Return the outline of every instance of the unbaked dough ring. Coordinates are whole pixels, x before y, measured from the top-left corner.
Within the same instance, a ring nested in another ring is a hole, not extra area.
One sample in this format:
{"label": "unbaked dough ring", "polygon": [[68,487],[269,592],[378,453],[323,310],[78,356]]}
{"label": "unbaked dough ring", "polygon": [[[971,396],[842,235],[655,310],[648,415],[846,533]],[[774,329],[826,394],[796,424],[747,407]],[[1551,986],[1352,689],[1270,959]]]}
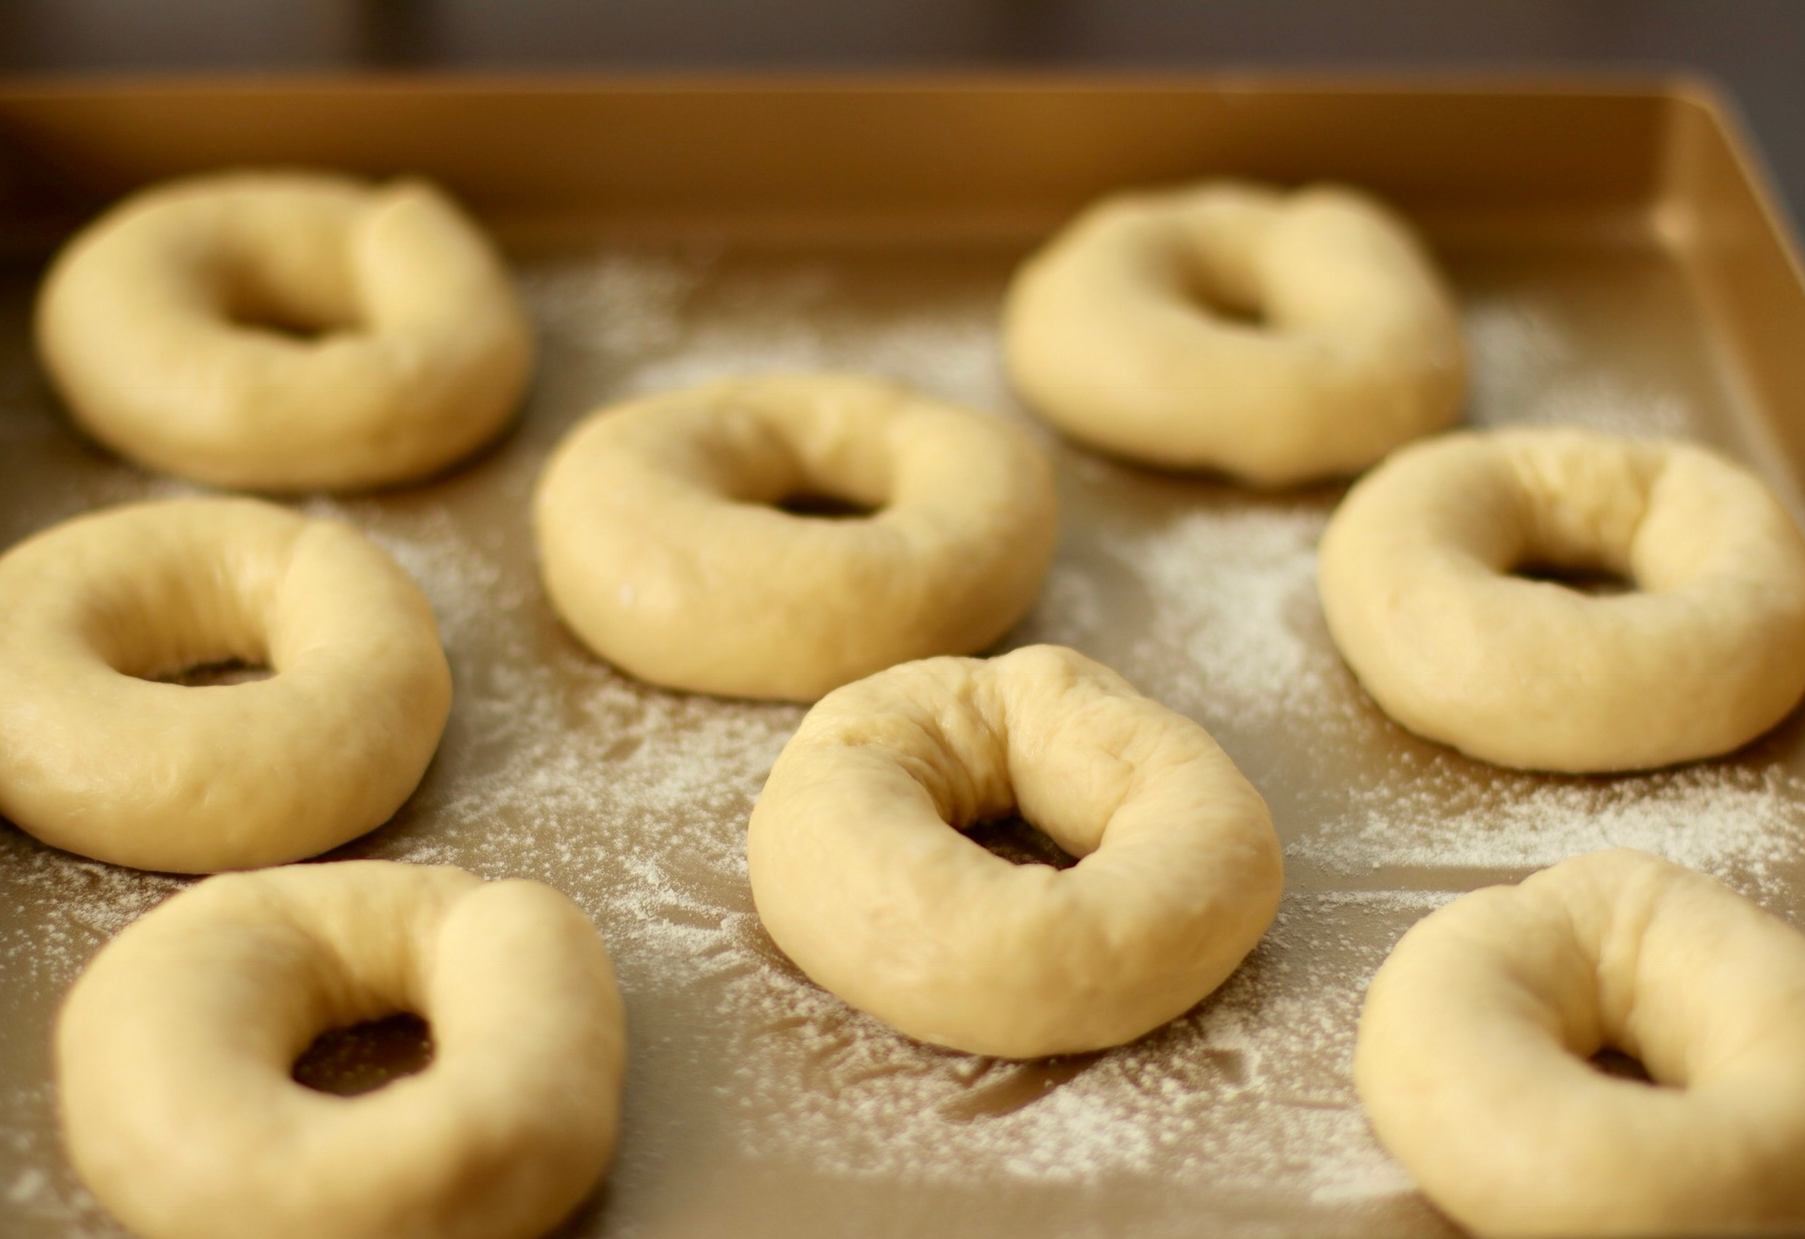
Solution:
{"label": "unbaked dough ring", "polygon": [[[529,1239],[552,1228],[594,1187],[613,1155],[626,1046],[623,1012],[607,950],[584,912],[551,887],[520,880],[486,883],[461,869],[354,860],[215,877],[175,896],[128,927],[100,951],[66,996],[55,1030],[55,1064],[66,1147],[80,1176],[110,1212],[145,1239]],[[428,1020],[435,1053],[425,1070],[352,1098],[316,1092],[294,1082],[292,1065],[318,1033],[406,1010]]]}
{"label": "unbaked dough ring", "polygon": [[[1452,435],[1403,449],[1355,486],[1332,517],[1320,546],[1320,590],[1330,632],[1353,671],[1385,712],[1409,729],[1501,766],[1574,772],[1649,768],[1728,752],[1777,724],[1805,692],[1805,542],[1781,505],[1755,476],[1712,453],[1688,444],[1622,439],[1574,429],[1514,429]],[[1515,568],[1534,565],[1610,572],[1635,583],[1633,592],[1593,597],[1560,584],[1508,575]]]}
{"label": "unbaked dough ring", "polygon": [[[1353,1068],[1357,1087],[1380,1141],[1410,1169],[1431,1200],[1480,1235],[1659,1235],[1797,1233],[1805,1227],[1805,937],[1706,877],[1627,848],[1570,859],[1513,887],[1481,889],[1431,914],[1406,934],[1370,984],[1360,1023]],[[1605,1046],[1630,1054],[1664,1087],[1606,1076],[1586,1060]]]}
{"label": "unbaked dough ring", "polygon": [[133,194],[79,233],[58,256],[41,288],[35,324],[39,355],[75,420],[97,440],[141,464],[213,485],[269,491],[344,490],[410,481],[437,472],[494,437],[511,418],[529,376],[533,352],[531,333],[500,259],[472,222],[439,190],[415,180],[374,187],[344,177],[300,172],[237,172],[171,182]]}
{"label": "unbaked dough ring", "polygon": [[[545,587],[559,615],[592,650],[635,676],[660,685],[729,696],[810,701],[837,686],[910,658],[976,652],[1001,637],[1034,601],[1057,539],[1051,467],[1025,434],[1001,420],[937,402],[895,384],[849,374],[742,377],[638,400],[600,412],[572,431],[547,464],[536,495],[535,527]],[[790,514],[774,505],[797,494],[823,495],[876,510],[868,517],[833,519]]]}
{"label": "unbaked dough ring", "polygon": [[[451,680],[431,609],[417,586],[387,554],[346,524],[310,519],[253,499],[194,499],[128,505],[75,518],[30,537],[0,556],[0,813],[46,843],[112,863],[184,873],[255,867],[314,855],[374,828],[392,815],[419,782],[435,750],[449,710]],[[194,688],[145,678],[231,659],[274,669],[270,679]]]}
{"label": "unbaked dough ring", "polygon": [[[777,760],[750,819],[747,857],[756,909],[775,942],[819,985],[913,1038],[973,1053],[1019,1058],[1094,1050],[1130,1041],[1186,1011],[1222,983],[1257,942],[1276,912],[1282,880],[1281,852],[1266,804],[1201,726],[1141,695],[1112,671],[1067,648],[1034,645],[988,661],[944,657],[903,665],[842,688],[817,702]],[[964,828],[1017,811],[1080,861],[1070,869],[1012,864],[965,837]]]}
{"label": "unbaked dough ring", "polygon": [[[1027,402],[1074,439],[1129,459],[1165,468],[1219,470],[1258,486],[1285,486],[1363,469],[1400,442],[1451,424],[1464,398],[1466,363],[1456,306],[1429,258],[1403,221],[1364,193],[1319,185],[1289,194],[1237,182],[1209,182],[1185,189],[1113,195],[1084,212],[1022,266],[1007,293],[1002,340],[1011,380]],[[1233,320],[1236,312],[1259,315],[1258,325]]]}

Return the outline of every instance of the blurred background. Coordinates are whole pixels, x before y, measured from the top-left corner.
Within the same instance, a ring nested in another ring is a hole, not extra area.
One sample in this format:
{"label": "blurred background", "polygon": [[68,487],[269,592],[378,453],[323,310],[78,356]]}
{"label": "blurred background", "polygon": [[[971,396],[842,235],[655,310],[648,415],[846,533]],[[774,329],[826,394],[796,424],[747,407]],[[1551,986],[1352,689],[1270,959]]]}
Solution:
{"label": "blurred background", "polygon": [[742,71],[1155,70],[1679,70],[1712,78],[1732,97],[1755,133],[1796,220],[1805,198],[1805,0],[763,0],[169,0],[0,0],[0,67],[14,73],[65,73],[535,70],[623,72]]}

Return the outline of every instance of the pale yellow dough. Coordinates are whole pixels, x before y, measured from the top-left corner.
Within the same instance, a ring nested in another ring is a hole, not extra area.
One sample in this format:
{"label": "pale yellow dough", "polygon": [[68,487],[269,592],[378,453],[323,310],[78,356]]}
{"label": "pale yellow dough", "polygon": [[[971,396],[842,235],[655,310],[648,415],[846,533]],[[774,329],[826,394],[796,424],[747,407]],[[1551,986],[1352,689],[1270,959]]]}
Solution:
{"label": "pale yellow dough", "polygon": [[[1375,1131],[1438,1205],[1477,1234],[1502,1236],[1717,1235],[1805,1231],[1805,937],[1710,879],[1643,853],[1617,849],[1571,859],[1513,886],[1479,890],[1430,915],[1406,934],[1371,983],[1359,1024],[1354,1079]],[[1637,1058],[1660,1087],[1604,1075],[1586,1060],[1606,1046]]]}
{"label": "pale yellow dough", "polygon": [[[945,657],[902,665],[835,691],[816,704],[780,755],[750,818],[747,859],[757,912],[776,943],[818,984],[912,1037],[973,1053],[1019,1058],[1094,1050],[1132,1040],[1184,1012],[1220,985],[1254,946],[1275,914],[1282,881],[1281,851],[1264,801],[1202,727],[1139,694],[1112,671],[1067,648],[1034,645],[988,661]],[[1012,864],[964,836],[962,829],[1016,811],[1080,861],[1070,869]]]}
{"label": "pale yellow dough", "polygon": [[[146,869],[204,872],[281,863],[322,852],[383,823],[415,788],[435,750],[449,710],[451,680],[430,606],[413,581],[387,554],[353,529],[251,499],[195,499],[129,505],[75,518],[30,537],[0,556],[0,814],[47,843],[102,860]],[[272,668],[270,679],[240,684],[192,687],[143,679],[230,659]]]}
{"label": "pale yellow dough", "polygon": [[[1575,772],[1649,768],[1731,751],[1779,722],[1805,692],[1805,538],[1759,479],[1710,451],[1683,443],[1622,439],[1574,429],[1515,429],[1451,435],[1401,450],[1353,488],[1331,519],[1320,549],[1320,592],[1330,631],[1351,668],[1386,713],[1409,729],[1501,766]],[[1634,582],[1631,592],[1595,597],[1553,582],[1509,575],[1526,564],[1606,571]]]}
{"label": "pale yellow dough", "polygon": [[[567,437],[547,464],[536,494],[535,529],[545,587],[559,615],[592,650],[634,675],[660,685],[731,696],[809,701],[842,684],[911,658],[977,652],[1003,635],[1035,600],[1057,538],[1051,465],[1023,432],[996,418],[944,404],[892,383],[844,373],[739,378],[629,402],[594,414]],[[790,514],[775,505],[798,494],[832,497],[874,510],[867,516],[832,518]]]}
{"label": "pale yellow dough", "polygon": [[500,259],[472,222],[441,191],[415,180],[376,186],[320,172],[232,172],[160,184],[123,200],[80,233],[60,252],[40,291],[35,326],[39,355],[75,421],[100,442],[151,468],[225,487],[273,491],[365,488],[409,481],[439,471],[494,437],[510,420],[529,377],[534,349],[529,328]]}
{"label": "pale yellow dough", "polygon": [[[607,950],[584,912],[554,889],[522,880],[487,883],[459,869],[356,860],[220,876],[183,891],[130,926],[101,950],[66,996],[55,1030],[55,1067],[66,1146],[78,1173],[107,1209],[144,1239],[527,1239],[551,1229],[601,1178],[614,1149],[626,1047],[623,1011]],[[435,1052],[426,1069],[354,1098],[311,1091],[291,1078],[293,1063],[319,1033],[400,1012],[427,1019]]]}
{"label": "pale yellow dough", "polygon": [[1077,441],[1158,467],[1218,470],[1259,486],[1284,486],[1361,470],[1400,442],[1452,424],[1465,397],[1466,361],[1457,308],[1434,265],[1405,222],[1372,198],[1349,188],[1325,185],[1287,192],[1220,180],[1180,189],[1115,195],[1089,208],[1023,265],[1008,290],[1003,323],[1004,354],[1014,384],[1027,402]]}

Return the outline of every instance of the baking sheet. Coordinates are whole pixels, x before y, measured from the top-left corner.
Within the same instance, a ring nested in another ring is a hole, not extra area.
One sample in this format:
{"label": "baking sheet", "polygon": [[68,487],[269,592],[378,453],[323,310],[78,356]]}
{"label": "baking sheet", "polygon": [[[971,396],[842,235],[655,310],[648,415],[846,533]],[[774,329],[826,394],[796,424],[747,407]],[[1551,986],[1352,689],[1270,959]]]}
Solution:
{"label": "baking sheet", "polygon": [[[1315,544],[1339,487],[1260,497],[1218,482],[1138,471],[1061,444],[1012,399],[999,368],[995,315],[1030,228],[941,237],[911,226],[791,235],[700,228],[650,242],[603,228],[514,233],[511,255],[544,349],[522,422],[498,447],[436,483],[383,495],[300,501],[300,509],[353,521],[391,550],[425,587],[441,623],[456,683],[452,720],[427,779],[393,823],[327,857],[376,856],[536,878],[570,893],[603,927],[629,1004],[631,1061],[621,1153],[605,1188],[559,1235],[1439,1235],[1452,1231],[1368,1134],[1348,1078],[1355,1017],[1364,984],[1402,930],[1454,893],[1606,845],[1637,845],[1716,875],[1796,921],[1805,915],[1805,773],[1798,719],[1732,757],[1654,774],[1573,779],[1500,772],[1403,733],[1363,697],[1329,643],[1314,592]],[[802,710],[665,692],[620,677],[560,629],[537,585],[528,526],[528,500],[544,455],[577,418],[606,401],[733,374],[818,367],[876,372],[1031,427],[1055,459],[1061,502],[1061,547],[1038,606],[999,649],[1038,640],[1073,644],[1208,727],[1270,801],[1287,852],[1287,892],[1276,924],[1240,972],[1195,1011],[1134,1045],[1094,1055],[1015,1064],[920,1047],[815,989],[779,955],[759,927],[744,880],[743,825],[764,776]],[[1461,301],[1474,357],[1470,423],[1545,422],[1698,438],[1754,464],[1798,511],[1800,468],[1766,393],[1772,358],[1755,354],[1687,235],[1664,225],[1556,230],[1527,208],[1521,219],[1432,230]],[[121,1234],[73,1179],[56,1146],[46,1036],[58,997],[103,940],[183,883],[59,854],[0,826],[0,1220],[19,1237]],[[110,458],[73,435],[31,363],[26,327],[37,262],[23,259],[0,274],[0,546],[77,511],[193,489]]]}

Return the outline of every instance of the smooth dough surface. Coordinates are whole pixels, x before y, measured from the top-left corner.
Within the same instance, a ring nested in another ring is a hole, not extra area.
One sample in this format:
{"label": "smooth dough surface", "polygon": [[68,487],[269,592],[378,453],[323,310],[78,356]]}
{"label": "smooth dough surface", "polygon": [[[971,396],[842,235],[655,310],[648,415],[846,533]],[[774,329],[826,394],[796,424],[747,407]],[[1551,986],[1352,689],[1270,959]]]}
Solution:
{"label": "smooth dough surface", "polygon": [[375,186],[327,173],[227,172],[161,184],[127,197],[83,230],[60,252],[41,287],[34,324],[39,355],[75,421],[98,441],[143,465],[218,486],[271,491],[358,489],[411,481],[439,471],[494,437],[512,418],[531,371],[532,336],[501,260],[473,223],[436,187],[413,180]]}
{"label": "smooth dough surface", "polygon": [[[1032,604],[1051,558],[1058,532],[1051,466],[1025,433],[1001,420],[938,402],[896,384],[847,373],[746,377],[646,398],[600,411],[571,432],[547,464],[536,494],[535,529],[545,587],[559,615],[592,650],[639,678],[671,687],[731,696],[812,701],[828,690],[900,662],[932,655],[974,653],[1001,637]],[[796,495],[834,498],[870,510],[869,516],[825,517],[792,514],[775,505]]]}
{"label": "smooth dough surface", "polygon": [[[1428,1196],[1467,1228],[1484,1235],[1704,1235],[1798,1233],[1805,1226],[1805,937],[1714,881],[1627,848],[1570,859],[1513,887],[1484,888],[1434,912],[1407,933],[1373,979],[1361,1017],[1354,1063],[1356,1085],[1379,1140],[1413,1172]],[[1587,1060],[1607,1046],[1639,1059],[1658,1086],[1605,1075]]]}
{"label": "smooth dough surface", "polygon": [[1371,197],[1346,187],[1321,185],[1289,193],[1239,182],[1208,182],[1183,189],[1115,195],[1087,209],[1020,268],[1006,296],[1002,341],[1012,382],[1028,403],[1074,439],[1129,459],[1161,467],[1218,470],[1259,486],[1284,486],[1361,470],[1399,443],[1453,423],[1465,395],[1466,361],[1457,308],[1434,265],[1405,222]]}
{"label": "smooth dough surface", "polygon": [[[108,862],[156,870],[204,872],[281,863],[325,851],[386,821],[414,789],[433,756],[449,710],[451,679],[430,606],[414,582],[386,553],[351,527],[245,499],[186,499],[123,506],[74,518],[30,537],[0,556],[0,814],[46,843]],[[270,678],[246,683],[192,687],[152,680],[204,664],[235,661],[272,668]]]}
{"label": "smooth dough surface", "polygon": [[[1728,752],[1777,724],[1805,692],[1805,541],[1783,507],[1754,475],[1707,450],[1678,442],[1630,440],[1575,429],[1525,429],[1451,435],[1403,449],[1355,486],[1332,517],[1320,545],[1320,592],[1332,637],[1365,688],[1392,718],[1413,731],[1502,766],[1575,772],[1649,768]],[[1635,585],[1629,592],[1596,597],[1552,581],[1511,575],[1513,569],[1536,566],[1612,573]]]}
{"label": "smooth dough surface", "polygon": [[[626,1046],[623,1010],[606,949],[584,912],[552,888],[519,879],[487,883],[460,869],[353,860],[209,878],[141,917],[102,949],[68,993],[55,1026],[55,1064],[65,1142],[80,1176],[111,1213],[145,1239],[526,1239],[549,1231],[594,1187],[613,1155]],[[353,1098],[314,1092],[292,1079],[293,1064],[319,1033],[398,1012],[415,1012],[429,1023],[434,1057],[424,1070]]]}
{"label": "smooth dough surface", "polygon": [[[776,762],[750,819],[747,855],[756,910],[774,940],[816,983],[912,1037],[970,1052],[1014,1058],[1089,1051],[1132,1040],[1189,1009],[1223,982],[1258,941],[1276,911],[1282,880],[1281,852],[1266,804],[1201,726],[1141,695],[1112,671],[1066,648],[1034,645],[988,661],[946,657],[905,664],[837,690],[817,702]],[[1017,812],[1080,861],[1068,869],[1010,863],[963,835],[965,827]]]}

